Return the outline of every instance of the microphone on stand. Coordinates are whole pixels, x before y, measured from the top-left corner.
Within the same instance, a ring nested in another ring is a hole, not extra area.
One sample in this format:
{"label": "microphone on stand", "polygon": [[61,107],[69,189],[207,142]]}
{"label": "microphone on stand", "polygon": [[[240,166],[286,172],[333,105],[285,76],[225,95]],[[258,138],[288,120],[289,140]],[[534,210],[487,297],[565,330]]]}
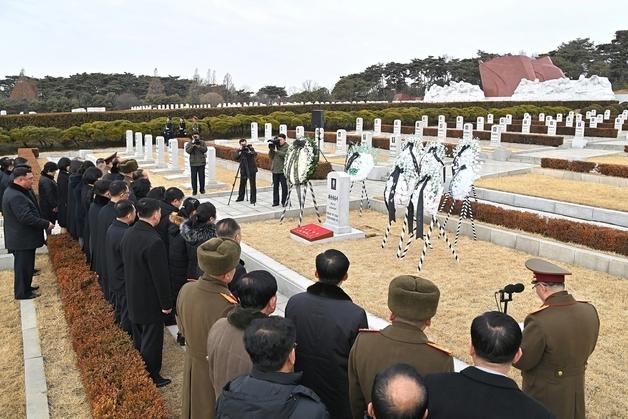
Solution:
{"label": "microphone on stand", "polygon": [[[507,284],[504,288],[499,290],[495,292],[495,299],[497,304],[498,310],[507,315],[508,302],[512,301],[512,293],[519,293],[523,292],[525,288],[522,283],[517,283],[515,284]],[[496,299],[499,293],[499,301]],[[504,303],[502,311],[502,304],[500,303]]]}

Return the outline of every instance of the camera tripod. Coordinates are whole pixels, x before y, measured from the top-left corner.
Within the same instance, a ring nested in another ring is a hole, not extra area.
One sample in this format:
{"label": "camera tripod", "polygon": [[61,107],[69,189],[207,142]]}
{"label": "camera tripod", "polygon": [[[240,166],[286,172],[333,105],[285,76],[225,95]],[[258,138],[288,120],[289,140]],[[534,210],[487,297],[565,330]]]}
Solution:
{"label": "camera tripod", "polygon": [[[232,196],[234,191],[235,185],[240,176],[241,165],[238,165],[238,169],[237,170],[232,184],[232,188],[229,197],[227,205],[229,206],[232,199]],[[249,193],[245,183],[245,200],[249,200]],[[250,177],[248,173],[248,167],[244,166],[247,171],[247,179],[250,183]],[[252,204],[255,205],[255,203]]]}

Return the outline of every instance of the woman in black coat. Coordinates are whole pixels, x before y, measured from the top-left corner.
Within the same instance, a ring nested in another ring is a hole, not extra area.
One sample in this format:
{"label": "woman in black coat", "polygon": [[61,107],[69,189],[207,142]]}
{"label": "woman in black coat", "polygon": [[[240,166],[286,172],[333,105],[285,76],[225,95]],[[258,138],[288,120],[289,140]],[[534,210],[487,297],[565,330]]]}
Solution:
{"label": "woman in black coat", "polygon": [[208,202],[199,205],[195,214],[188,220],[181,224],[180,229],[180,233],[186,244],[186,250],[188,258],[187,279],[198,279],[203,273],[198,265],[197,256],[197,248],[203,243],[216,236],[216,230],[215,226],[216,216],[216,209],[214,205]]}
{"label": "woman in black coat", "polygon": [[77,208],[76,204],[77,198],[76,188],[80,189],[82,174],[79,174],[78,172],[82,163],[81,161],[76,159],[71,161],[70,166],[68,184],[67,219],[67,228],[72,237],[76,240],[78,239],[78,231],[76,213],[77,215]]}
{"label": "woman in black coat", "polygon": [[84,173],[82,178],[81,195],[78,215],[77,216],[82,226],[81,232],[82,230],[83,245],[82,247],[89,261],[90,250],[89,246],[90,240],[90,227],[87,215],[94,196],[94,184],[102,175],[101,170],[95,167],[88,167]]}
{"label": "woman in black coat", "polygon": [[57,163],[59,171],[57,178],[58,200],[58,211],[57,213],[59,226],[63,228],[67,228],[67,214],[68,192],[68,186],[69,174],[68,169],[70,165],[70,159],[66,157],[62,157]]}
{"label": "woman in black coat", "polygon": [[41,217],[48,220],[54,225],[57,220],[58,208],[59,204],[58,191],[58,187],[54,177],[55,173],[58,169],[58,165],[53,162],[47,162],[44,166],[39,180],[38,189],[40,213]]}

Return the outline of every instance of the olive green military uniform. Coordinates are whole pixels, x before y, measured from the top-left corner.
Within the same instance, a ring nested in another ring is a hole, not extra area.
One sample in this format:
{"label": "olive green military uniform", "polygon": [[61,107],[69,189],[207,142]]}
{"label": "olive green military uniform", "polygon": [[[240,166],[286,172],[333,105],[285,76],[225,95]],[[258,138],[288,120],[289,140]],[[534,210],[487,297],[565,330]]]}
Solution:
{"label": "olive green military uniform", "polygon": [[559,418],[585,418],[585,401],[584,392],[586,363],[596,345],[600,324],[597,312],[593,305],[577,301],[566,291],[560,291],[549,296],[542,307],[525,318],[522,345],[523,356],[514,366],[522,371],[523,383],[523,391],[540,402]]}
{"label": "olive green military uniform", "polygon": [[289,145],[286,143],[282,144],[284,145],[278,146],[274,149],[269,150],[269,157],[271,160],[271,172],[280,174],[283,173],[285,162],[285,158],[289,148]]}
{"label": "olive green military uniform", "polygon": [[354,418],[363,418],[368,404],[371,400],[371,391],[376,374],[397,363],[405,363],[414,367],[422,375],[433,373],[454,371],[453,360],[450,352],[437,346],[430,342],[424,332],[415,326],[400,322],[394,321],[391,325],[380,331],[361,331],[356,340],[349,355],[349,389],[352,414]]}

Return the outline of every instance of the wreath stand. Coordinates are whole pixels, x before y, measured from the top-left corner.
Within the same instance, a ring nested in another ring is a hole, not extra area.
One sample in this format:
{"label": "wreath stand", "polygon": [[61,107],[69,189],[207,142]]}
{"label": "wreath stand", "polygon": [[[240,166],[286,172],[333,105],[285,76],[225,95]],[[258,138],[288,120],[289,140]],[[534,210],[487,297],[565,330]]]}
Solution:
{"label": "wreath stand", "polygon": [[[471,200],[471,194],[477,204],[478,201],[474,184],[471,188],[471,193],[466,196],[463,201],[456,228],[454,243],[455,248],[457,245],[462,223],[464,219],[469,219],[471,223],[473,240],[477,242],[477,234],[475,225]],[[456,202],[448,191],[444,196],[440,211],[443,211],[448,199],[452,201],[442,228],[446,228],[449,219],[453,211]]]}
{"label": "wreath stand", "polygon": [[360,199],[359,214],[361,217],[362,213],[364,204],[364,200],[366,200],[367,208],[367,209],[371,209],[371,205],[366,186],[366,182],[367,181],[363,180],[361,181],[351,182],[349,193],[351,193],[354,183],[361,182],[362,186],[361,196]]}
{"label": "wreath stand", "polygon": [[298,197],[299,203],[299,221],[298,226],[299,228],[302,224],[308,187],[310,188],[311,197],[315,210],[318,222],[320,225],[322,222],[319,209],[316,200],[314,190],[312,183],[309,180],[304,183],[300,184],[290,184],[287,195],[286,204],[280,218],[280,224],[282,223],[285,217],[288,207],[291,207],[291,197],[293,188],[295,189]]}

